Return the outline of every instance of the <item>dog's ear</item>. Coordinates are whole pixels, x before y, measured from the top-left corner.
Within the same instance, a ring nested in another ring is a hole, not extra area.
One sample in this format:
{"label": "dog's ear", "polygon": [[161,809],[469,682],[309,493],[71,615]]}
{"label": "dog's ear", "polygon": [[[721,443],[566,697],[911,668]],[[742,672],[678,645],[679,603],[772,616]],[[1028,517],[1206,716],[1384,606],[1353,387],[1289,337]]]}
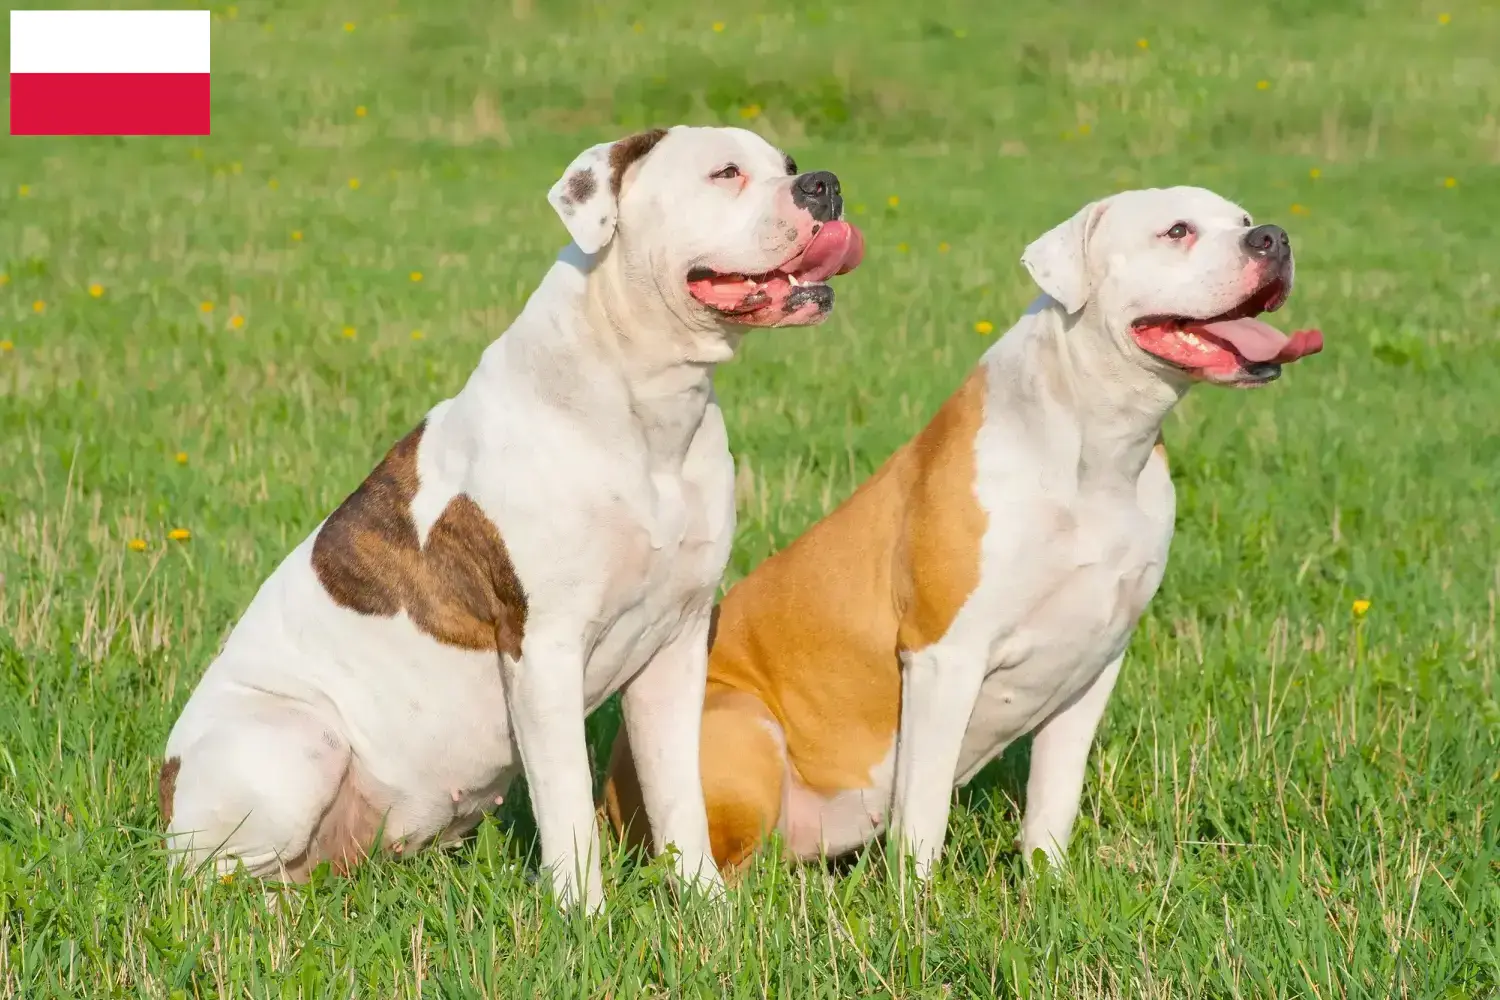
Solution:
{"label": "dog's ear", "polygon": [[549,191],[548,200],[557,212],[574,241],[584,253],[595,254],[609,244],[616,230],[618,215],[618,202],[627,172],[647,154],[668,133],[663,129],[651,129],[614,142],[595,145],[578,156]]}
{"label": "dog's ear", "polygon": [[1024,250],[1021,261],[1041,290],[1064,307],[1069,314],[1079,312],[1093,292],[1087,256],[1088,242],[1108,206],[1108,200],[1102,200],[1088,204],[1068,220],[1045,233]]}

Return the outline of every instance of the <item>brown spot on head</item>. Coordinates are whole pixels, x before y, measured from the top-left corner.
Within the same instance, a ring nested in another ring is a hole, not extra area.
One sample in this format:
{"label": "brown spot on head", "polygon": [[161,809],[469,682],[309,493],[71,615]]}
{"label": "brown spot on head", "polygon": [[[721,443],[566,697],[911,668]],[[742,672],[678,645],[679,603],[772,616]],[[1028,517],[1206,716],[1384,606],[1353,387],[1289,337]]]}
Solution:
{"label": "brown spot on head", "polygon": [[182,762],[179,757],[174,756],[164,762],[159,774],[157,787],[159,812],[164,825],[169,825],[172,819],[176,780]]}
{"label": "brown spot on head", "polygon": [[446,644],[474,650],[494,650],[519,659],[528,603],[498,530],[475,501],[464,493],[453,496],[421,544],[410,507],[418,489],[417,457],[425,422],[396,444],[366,480],[325,522],[314,543],[312,563],[321,584],[337,604],[361,614],[391,617],[404,609],[417,629]]}
{"label": "brown spot on head", "polygon": [[668,134],[666,129],[657,129],[647,130],[617,141],[611,146],[609,156],[611,172],[610,183],[612,192],[617,198],[620,193],[624,174],[630,166],[644,157]]}
{"label": "brown spot on head", "polygon": [[565,202],[585,202],[597,192],[598,186],[596,178],[592,167],[574,172],[567,178]]}

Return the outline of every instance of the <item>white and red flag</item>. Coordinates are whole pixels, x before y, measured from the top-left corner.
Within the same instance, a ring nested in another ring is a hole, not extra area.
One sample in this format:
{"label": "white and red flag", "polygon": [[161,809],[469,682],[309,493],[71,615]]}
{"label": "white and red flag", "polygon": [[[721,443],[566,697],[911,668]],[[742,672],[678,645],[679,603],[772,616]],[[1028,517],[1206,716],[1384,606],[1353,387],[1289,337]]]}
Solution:
{"label": "white and red flag", "polygon": [[206,10],[174,11],[92,10],[57,11],[15,10],[10,14],[10,131],[12,135],[205,135],[210,133],[210,12]]}

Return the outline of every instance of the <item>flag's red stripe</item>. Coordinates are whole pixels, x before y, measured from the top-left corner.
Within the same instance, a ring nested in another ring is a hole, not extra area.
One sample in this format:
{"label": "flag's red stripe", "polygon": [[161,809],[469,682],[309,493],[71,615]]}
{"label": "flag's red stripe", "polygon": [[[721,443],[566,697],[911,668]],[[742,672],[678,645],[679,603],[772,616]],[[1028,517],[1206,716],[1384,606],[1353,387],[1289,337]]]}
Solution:
{"label": "flag's red stripe", "polygon": [[210,131],[210,74],[11,74],[11,135],[207,135]]}

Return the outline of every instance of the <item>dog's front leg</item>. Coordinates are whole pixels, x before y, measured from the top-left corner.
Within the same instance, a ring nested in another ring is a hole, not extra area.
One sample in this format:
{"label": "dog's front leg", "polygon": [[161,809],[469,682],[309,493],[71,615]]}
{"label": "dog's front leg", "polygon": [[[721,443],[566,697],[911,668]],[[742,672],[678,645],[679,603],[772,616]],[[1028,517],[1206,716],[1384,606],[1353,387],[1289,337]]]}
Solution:
{"label": "dog's front leg", "polygon": [[1052,714],[1035,732],[1031,750],[1026,807],[1021,827],[1020,846],[1028,862],[1036,849],[1041,849],[1054,867],[1062,865],[1077,814],[1086,773],[1087,758],[1096,730],[1114,686],[1123,660],[1122,656],[1109,663],[1092,684]]}
{"label": "dog's front leg", "polygon": [[723,885],[711,853],[700,767],[700,738],[706,683],[710,613],[707,609],[688,623],[623,690],[624,721],[636,764],[643,805],[651,828],[654,850],[658,855],[670,845],[676,849],[675,870],[683,881],[713,892]]}
{"label": "dog's front leg", "polygon": [[926,880],[942,849],[963,738],[976,704],[985,668],[972,654],[936,645],[917,652],[902,652],[902,690],[892,812],[887,843],[896,854],[899,871],[904,875],[910,863],[918,879]]}
{"label": "dog's front leg", "polygon": [[542,868],[549,871],[556,898],[563,907],[583,901],[591,913],[603,908],[600,847],[592,800],[592,783],[585,738],[583,681],[584,657],[576,624],[571,630],[533,622],[525,635],[519,661],[502,654],[502,671],[513,734],[519,751],[540,836]]}

